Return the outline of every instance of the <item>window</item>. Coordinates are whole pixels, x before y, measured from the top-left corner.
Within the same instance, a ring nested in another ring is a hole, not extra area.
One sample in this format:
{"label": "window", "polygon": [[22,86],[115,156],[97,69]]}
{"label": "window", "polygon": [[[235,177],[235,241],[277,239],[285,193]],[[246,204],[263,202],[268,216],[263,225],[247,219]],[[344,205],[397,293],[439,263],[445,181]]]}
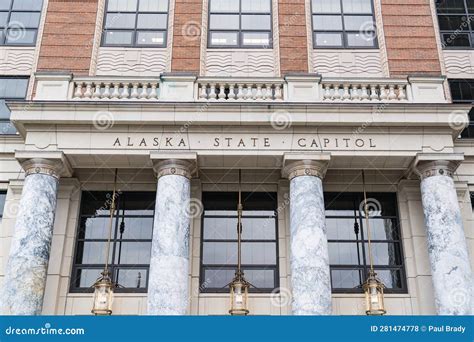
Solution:
{"label": "window", "polygon": [[0,191],[0,222],[2,221],[4,209],[5,208],[6,196],[6,191]]}
{"label": "window", "polygon": [[[125,192],[118,195],[117,200],[117,208],[114,214],[112,240],[109,257],[110,267],[113,279],[122,286],[116,291],[129,292],[146,292],[148,280],[148,273],[151,254],[151,245],[154,214],[155,192]],[[71,292],[81,292],[92,291],[91,287],[99,276],[104,266],[106,245],[108,236],[110,219],[109,212],[112,194],[105,192],[83,192],[72,276]]]}
{"label": "window", "polygon": [[[204,214],[202,220],[202,243],[200,288],[202,292],[228,292],[228,285],[233,279],[237,266],[237,214],[238,194],[221,192],[203,192]],[[276,214],[277,204],[275,193],[243,193],[242,250],[242,266],[247,280],[255,286],[249,290],[255,292],[270,292],[279,286],[278,261],[278,253],[277,218]]]}
{"label": "window", "polygon": [[474,25],[472,21],[474,18],[474,0],[436,0],[436,6],[438,14],[438,20],[443,48],[460,48],[469,49],[474,46]]}
{"label": "window", "polygon": [[40,21],[43,0],[0,0],[0,45],[11,45],[34,46],[36,43],[38,28]]}
{"label": "window", "polygon": [[377,48],[376,27],[373,12],[373,7],[372,0],[335,0],[331,1],[323,0],[312,0],[312,19],[314,48]]}
{"label": "window", "polygon": [[272,46],[272,27],[271,0],[210,0],[209,21],[209,38],[208,36],[209,47],[234,48],[268,48]]}
{"label": "window", "polygon": [[169,5],[168,0],[108,0],[104,22],[104,28],[102,42],[102,46],[145,47],[165,47],[167,38],[168,16],[168,9]]}
{"label": "window", "polygon": [[[451,79],[449,81],[452,97],[454,103],[474,103],[474,79]],[[469,113],[470,125],[462,132],[461,137],[464,138],[474,138],[474,111],[472,108]]]}
{"label": "window", "polygon": [[28,86],[28,78],[0,77],[0,135],[15,134],[17,133],[16,129],[10,121],[10,111],[5,102],[5,100],[13,101],[16,100],[23,100],[25,99]]}
{"label": "window", "polygon": [[[366,223],[364,213],[360,208],[363,201],[363,193],[325,193],[326,209],[326,222],[329,247],[329,256],[331,268],[331,279],[333,292],[362,292],[361,286],[367,277],[368,270],[370,266]],[[368,201],[378,209],[369,213],[374,266],[376,272],[387,288],[387,292],[406,292],[406,283],[403,263],[402,242],[397,211],[396,195],[389,193],[368,193]]]}

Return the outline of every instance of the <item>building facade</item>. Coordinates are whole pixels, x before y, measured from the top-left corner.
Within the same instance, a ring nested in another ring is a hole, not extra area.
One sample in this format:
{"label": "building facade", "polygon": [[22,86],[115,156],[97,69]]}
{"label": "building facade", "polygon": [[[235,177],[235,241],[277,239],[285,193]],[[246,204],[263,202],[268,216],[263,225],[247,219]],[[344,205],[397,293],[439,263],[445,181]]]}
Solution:
{"label": "building facade", "polygon": [[[92,286],[108,260],[113,279],[120,285],[115,291],[113,314],[228,315],[229,287],[237,265],[237,191],[243,190],[242,268],[253,286],[248,297],[251,315],[351,315],[366,314],[362,285],[370,269],[370,259],[384,285],[386,310],[391,315],[474,314],[473,268],[474,264],[474,130],[470,123],[474,81],[473,2],[469,0],[231,0],[0,0],[0,129],[0,309],[4,314],[87,315],[92,311]],[[110,248],[107,250],[109,213],[117,168],[117,191]],[[364,216],[364,187],[368,193],[369,218]]]}

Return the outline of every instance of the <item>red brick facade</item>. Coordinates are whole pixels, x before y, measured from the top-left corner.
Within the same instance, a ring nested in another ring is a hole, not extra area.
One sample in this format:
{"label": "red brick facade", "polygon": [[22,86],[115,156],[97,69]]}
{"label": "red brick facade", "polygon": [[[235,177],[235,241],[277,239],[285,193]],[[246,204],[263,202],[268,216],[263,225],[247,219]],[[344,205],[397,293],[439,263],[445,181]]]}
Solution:
{"label": "red brick facade", "polygon": [[404,76],[412,74],[441,75],[441,70],[436,39],[436,35],[429,0],[382,0],[382,12],[386,44],[387,48],[390,74],[392,76]]}
{"label": "red brick facade", "polygon": [[279,7],[278,10],[280,53],[281,75],[293,72],[301,72],[305,73],[309,72],[308,67],[308,58],[307,33],[305,9],[305,0],[278,0]]}
{"label": "red brick facade", "polygon": [[48,6],[45,25],[41,45],[38,66],[38,71],[68,71],[77,74],[89,74],[98,5],[98,0],[50,0]]}
{"label": "red brick facade", "polygon": [[176,0],[175,5],[172,54],[172,71],[183,72],[194,72],[198,73],[200,69],[200,58],[202,11],[203,0]]}

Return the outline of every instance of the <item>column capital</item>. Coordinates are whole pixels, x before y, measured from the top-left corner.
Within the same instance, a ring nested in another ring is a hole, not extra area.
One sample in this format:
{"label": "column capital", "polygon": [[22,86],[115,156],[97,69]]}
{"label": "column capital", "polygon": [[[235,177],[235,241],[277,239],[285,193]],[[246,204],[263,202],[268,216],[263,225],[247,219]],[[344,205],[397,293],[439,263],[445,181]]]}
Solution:
{"label": "column capital", "polygon": [[331,157],[330,154],[285,154],[283,162],[282,176],[291,180],[296,177],[303,176],[313,176],[324,180]]}
{"label": "column capital", "polygon": [[33,174],[42,174],[51,176],[57,179],[61,177],[71,177],[73,172],[70,164],[63,152],[59,151],[16,151],[15,157],[25,171],[26,176]]}
{"label": "column capital", "polygon": [[412,165],[411,169],[411,173],[415,174],[421,180],[435,176],[446,176],[452,178],[454,173],[464,159],[463,154],[418,154],[415,159]]}
{"label": "column capital", "polygon": [[153,164],[153,168],[156,174],[158,179],[164,176],[171,175],[177,175],[185,177],[191,179],[197,172],[197,153],[162,153],[158,151],[153,151],[149,154]]}

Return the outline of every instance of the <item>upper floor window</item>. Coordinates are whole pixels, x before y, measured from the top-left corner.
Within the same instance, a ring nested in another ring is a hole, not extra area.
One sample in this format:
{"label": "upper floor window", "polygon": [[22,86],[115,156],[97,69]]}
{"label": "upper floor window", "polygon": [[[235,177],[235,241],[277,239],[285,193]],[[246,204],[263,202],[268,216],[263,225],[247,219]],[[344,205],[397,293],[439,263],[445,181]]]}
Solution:
{"label": "upper floor window", "polygon": [[[453,102],[457,103],[461,103],[474,104],[474,79],[451,79],[449,81]],[[469,117],[470,123],[468,127],[462,132],[461,137],[464,138],[474,138],[474,108],[469,113]]]}
{"label": "upper floor window", "polygon": [[43,0],[0,0],[0,45],[11,45],[34,46],[36,43],[37,34],[40,21]]}
{"label": "upper floor window", "polygon": [[142,47],[165,47],[167,39],[168,17],[169,0],[107,0],[102,41],[103,46]]}
{"label": "upper floor window", "polygon": [[5,207],[6,197],[6,191],[0,191],[0,222],[2,221],[4,208]]}
{"label": "upper floor window", "polygon": [[[200,289],[204,292],[228,292],[228,286],[234,277],[237,266],[238,245],[237,240],[237,215],[238,193],[214,192],[203,192],[204,214],[202,220],[202,250],[200,280]],[[249,291],[256,292],[270,292],[279,286],[278,260],[277,209],[276,193],[255,193],[242,193],[243,204],[242,235],[242,266],[246,278],[253,286]]]}
{"label": "upper floor window", "polygon": [[377,47],[377,39],[373,5],[372,0],[336,0],[332,1],[322,0],[312,0],[312,19],[314,48],[373,48]]}
{"label": "upper floor window", "polygon": [[271,0],[210,0],[209,23],[209,35],[208,37],[209,47],[234,48],[268,48],[272,46],[272,15]]}
{"label": "upper floor window", "polygon": [[468,49],[474,47],[474,25],[472,21],[474,13],[474,0],[436,0],[436,6],[438,14],[438,19],[442,43],[443,47],[454,48],[461,48]]}
{"label": "upper floor window", "polygon": [[7,106],[4,100],[24,100],[26,96],[28,85],[28,78],[20,77],[22,78],[6,77],[0,77],[0,134],[16,134],[16,129],[10,121],[10,111]]}
{"label": "upper floor window", "polygon": [[[326,223],[331,273],[332,288],[334,292],[361,292],[363,284],[367,278],[370,265],[369,259],[368,233],[363,205],[363,193],[325,193],[326,213]],[[369,212],[369,219],[372,247],[372,253],[375,271],[386,287],[388,292],[406,292],[406,281],[402,243],[397,207],[396,195],[392,193],[368,193],[368,200],[373,210]]]}
{"label": "upper floor window", "polygon": [[[153,227],[155,196],[155,192],[121,192],[117,198],[117,205],[113,217],[113,227],[109,260],[109,265],[113,278],[121,287],[116,290],[124,292],[145,292],[148,285],[148,272],[151,255],[151,244]],[[71,291],[76,292],[92,291],[91,287],[99,276],[104,266],[106,246],[109,232],[111,193],[103,192],[83,192],[73,267],[71,285]]]}

